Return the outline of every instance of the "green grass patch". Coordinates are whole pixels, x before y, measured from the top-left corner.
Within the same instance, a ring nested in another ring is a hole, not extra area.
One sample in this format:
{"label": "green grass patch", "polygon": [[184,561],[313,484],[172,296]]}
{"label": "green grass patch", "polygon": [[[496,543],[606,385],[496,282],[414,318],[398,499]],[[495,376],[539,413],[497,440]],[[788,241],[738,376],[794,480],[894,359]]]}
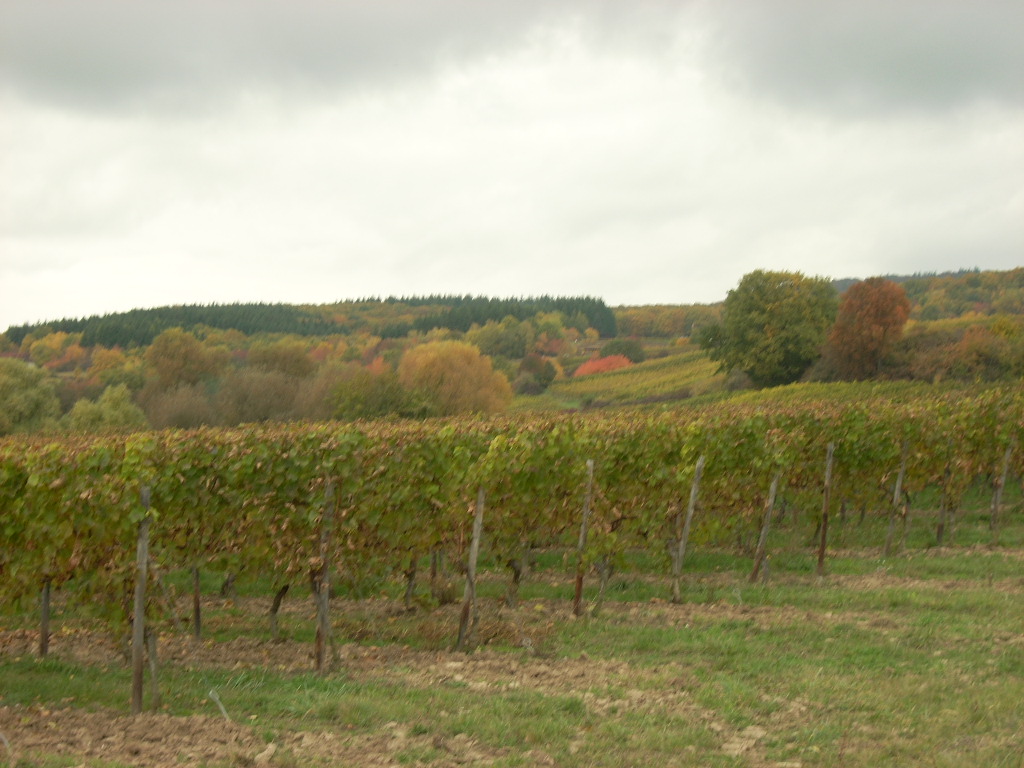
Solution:
{"label": "green grass patch", "polygon": [[[333,612],[337,642],[354,642],[367,660],[382,646],[379,662],[339,663],[327,677],[312,674],[313,606],[305,585],[296,584],[279,619],[289,644],[271,647],[265,611],[273,584],[268,580],[238,581],[239,600],[218,598],[222,574],[204,575],[204,643],[217,647],[237,642],[237,662],[166,661],[161,671],[162,710],[171,715],[221,717],[208,692],[214,689],[235,722],[250,723],[264,741],[280,741],[295,733],[333,734],[334,739],[363,739],[388,763],[435,766],[482,755],[497,766],[528,766],[549,761],[561,766],[681,765],[745,766],[798,763],[802,766],[1019,766],[1024,749],[1024,653],[1020,618],[1024,587],[1019,549],[988,544],[984,491],[978,491],[974,508],[961,515],[954,546],[931,548],[910,536],[907,548],[882,559],[885,519],[850,516],[833,530],[846,544],[829,551],[826,577],[817,577],[807,521],[792,515],[771,533],[769,582],[749,585],[750,552],[699,541],[687,552],[681,605],[671,605],[668,557],[660,550],[622,552],[599,614],[569,617],[574,561],[570,549],[538,550],[514,611],[501,605],[511,572],[492,563],[480,574],[480,637],[488,644],[477,654],[452,654],[458,607],[435,608],[421,583],[416,611],[400,609],[403,584],[397,576],[377,580],[372,600],[339,599]],[[114,650],[107,662],[80,662],[62,649],[102,626],[83,605],[58,596],[53,628],[59,635],[52,658],[38,661],[24,639],[17,654],[0,646],[0,706],[128,712],[131,672]],[[8,607],[0,631],[23,639],[36,624],[35,606]],[[18,766],[116,765],[54,754],[19,758]],[[260,652],[260,644],[292,655],[295,664],[257,666],[244,654]],[[191,576],[180,572],[165,577],[185,607]],[[295,746],[281,752],[283,764],[319,764]],[[1024,522],[1016,511],[1007,517],[1004,533],[1019,539]],[[593,573],[586,574],[585,601],[592,607],[598,587]],[[161,638],[177,631],[163,616]]]}

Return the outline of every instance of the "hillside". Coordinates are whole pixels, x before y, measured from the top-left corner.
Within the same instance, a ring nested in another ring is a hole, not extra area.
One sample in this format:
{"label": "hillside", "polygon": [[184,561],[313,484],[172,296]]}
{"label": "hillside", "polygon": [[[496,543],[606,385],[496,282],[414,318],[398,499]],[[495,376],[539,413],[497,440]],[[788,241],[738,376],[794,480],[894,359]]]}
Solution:
{"label": "hillside", "polygon": [[[482,361],[484,380],[491,381],[495,370],[508,381],[496,384],[499,402],[518,411],[553,411],[612,405],[640,405],[724,394],[750,385],[742,375],[726,377],[691,338],[720,321],[723,304],[608,307],[599,299],[584,297],[493,298],[464,296],[428,296],[349,301],[313,306],[246,304],[162,308],[13,328],[0,335],[0,382],[3,386],[0,432],[188,427],[274,421],[423,416],[438,413],[410,383],[400,381],[400,364],[409,351],[435,341],[431,354],[464,354],[467,348]],[[911,303],[910,321],[874,376],[880,380],[990,382],[1024,377],[1024,268],[1003,272],[965,272],[943,276],[913,276],[902,280]],[[468,373],[444,367],[430,385],[434,390],[463,388]],[[839,378],[833,369],[821,365],[804,375],[811,381]],[[640,354],[619,356],[630,346]]]}
{"label": "hillside", "polygon": [[717,364],[708,359],[707,355],[694,344],[684,341],[678,346],[661,348],[662,356],[631,366],[604,373],[557,379],[541,397],[519,397],[514,406],[521,410],[559,410],[610,405],[643,404],[665,401],[684,400],[723,387],[726,378],[724,374],[718,373]]}
{"label": "hillside", "polygon": [[140,309],[78,319],[64,319],[10,327],[4,334],[12,344],[20,345],[27,336],[55,332],[81,335],[81,346],[129,347],[147,346],[162,332],[172,328],[194,331],[209,329],[237,331],[246,335],[281,334],[315,337],[366,332],[386,338],[400,338],[412,331],[425,332],[438,328],[465,332],[475,324],[502,320],[510,316],[522,321],[543,313],[557,312],[564,315],[568,323],[582,331],[591,326],[603,337],[614,337],[617,333],[614,315],[601,299],[589,297],[541,297],[501,299],[467,296],[429,296],[420,297],[354,300],[325,305],[253,304],[191,305]]}

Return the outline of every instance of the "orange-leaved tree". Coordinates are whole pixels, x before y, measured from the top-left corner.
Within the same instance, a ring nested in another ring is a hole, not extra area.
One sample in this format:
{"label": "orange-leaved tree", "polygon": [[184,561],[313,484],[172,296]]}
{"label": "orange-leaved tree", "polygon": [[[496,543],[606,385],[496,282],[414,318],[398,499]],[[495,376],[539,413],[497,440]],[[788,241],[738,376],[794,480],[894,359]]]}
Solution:
{"label": "orange-leaved tree", "polygon": [[838,375],[844,379],[867,379],[878,375],[885,356],[899,339],[910,313],[910,303],[903,286],[881,277],[874,277],[852,285],[841,298],[837,318],[828,338],[828,353]]}

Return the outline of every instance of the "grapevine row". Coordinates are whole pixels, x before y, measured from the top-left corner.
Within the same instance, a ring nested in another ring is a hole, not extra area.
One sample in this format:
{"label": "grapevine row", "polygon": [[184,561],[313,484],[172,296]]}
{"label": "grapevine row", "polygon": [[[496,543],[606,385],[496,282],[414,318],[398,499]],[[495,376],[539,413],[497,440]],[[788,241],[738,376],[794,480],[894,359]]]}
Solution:
{"label": "grapevine row", "polygon": [[477,490],[487,498],[486,546],[496,561],[515,563],[529,546],[575,546],[587,482],[587,460],[594,461],[593,506],[586,557],[588,564],[638,546],[661,552],[677,535],[678,510],[688,497],[698,457],[706,458],[693,536],[707,541],[758,526],[773,477],[781,477],[779,494],[811,516],[819,514],[826,447],[835,445],[832,497],[861,509],[889,510],[896,474],[904,466],[902,485],[908,494],[937,486],[952,509],[978,475],[996,476],[1008,455],[1014,475],[1021,472],[1024,440],[1024,387],[935,391],[899,401],[881,389],[844,405],[833,397],[799,397],[767,406],[739,401],[696,409],[520,417],[481,421],[286,425],[61,439],[11,438],[0,441],[0,605],[10,606],[38,595],[40,587],[75,580],[74,594],[106,608],[113,619],[129,612],[135,530],[142,514],[140,488],[151,489],[153,558],[163,568],[214,568],[240,575],[273,574],[279,585],[303,579],[321,566],[326,486],[332,483],[331,534],[327,557],[331,570],[356,576],[371,570],[412,567],[420,556],[440,550],[457,562],[468,547]]}

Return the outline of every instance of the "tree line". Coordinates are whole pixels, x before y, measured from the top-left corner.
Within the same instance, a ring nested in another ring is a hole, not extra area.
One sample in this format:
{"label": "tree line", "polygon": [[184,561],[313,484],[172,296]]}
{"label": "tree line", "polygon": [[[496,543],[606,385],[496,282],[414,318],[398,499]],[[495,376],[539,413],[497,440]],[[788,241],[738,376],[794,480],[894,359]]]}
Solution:
{"label": "tree line", "polygon": [[[918,320],[909,325],[915,307],[903,284],[879,276],[855,283],[840,296],[832,282],[825,278],[808,277],[800,273],[757,270],[745,276],[723,302],[720,319],[706,324],[697,334],[697,341],[725,372],[756,387],[771,387],[803,380],[922,379],[936,381],[947,378],[965,381],[991,381],[1024,378],[1024,315],[995,314],[985,317],[972,313],[958,320],[929,322]],[[977,275],[969,275],[962,279],[981,278]]]}
{"label": "tree line", "polygon": [[[404,337],[412,330],[427,332],[438,328],[466,332],[473,326],[510,317],[523,321],[542,313],[560,313],[568,319],[566,323],[582,330],[593,327],[603,337],[614,337],[616,333],[615,315],[603,300],[591,297],[562,297],[498,298],[433,295],[435,296],[361,300],[317,307],[304,307],[287,304],[248,303],[173,306],[129,311],[77,319],[65,319],[9,327],[4,334],[12,345],[21,345],[27,336],[41,332],[79,334],[81,346],[130,347],[151,345],[156,337],[170,328],[234,330],[249,335],[270,333],[312,336],[344,335],[364,328],[385,338]],[[429,307],[429,313],[410,320],[403,309]]]}

